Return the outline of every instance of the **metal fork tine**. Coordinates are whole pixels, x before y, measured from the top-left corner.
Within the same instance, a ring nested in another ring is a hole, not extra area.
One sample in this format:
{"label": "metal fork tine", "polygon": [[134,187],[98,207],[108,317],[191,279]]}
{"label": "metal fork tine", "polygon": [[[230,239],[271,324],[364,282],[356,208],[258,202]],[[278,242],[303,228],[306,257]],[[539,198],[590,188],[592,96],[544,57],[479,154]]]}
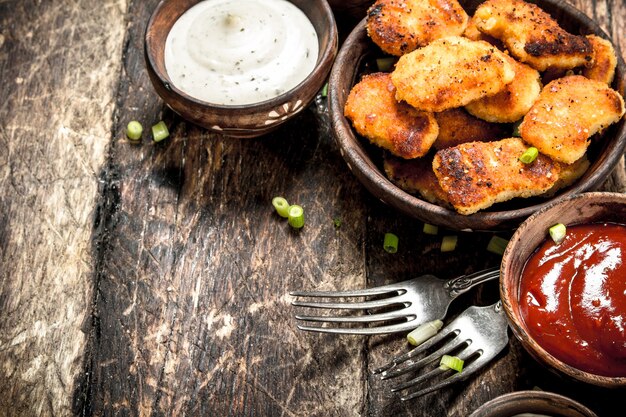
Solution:
{"label": "metal fork tine", "polygon": [[[438,390],[456,382],[465,380],[472,374],[482,367],[490,358],[486,358],[486,360],[481,356],[462,370],[461,372],[456,372],[451,376],[437,383],[424,388],[401,397],[401,401],[405,401],[416,398],[434,391]],[[420,382],[424,382],[421,380],[410,386],[416,385]],[[405,388],[411,387],[409,386]]]}
{"label": "metal fork tine", "polygon": [[331,327],[322,327],[297,325],[298,329],[302,330],[322,333],[341,334],[366,335],[376,335],[409,331],[417,327],[417,324],[413,321],[407,321],[409,322],[395,324],[391,325],[375,326],[365,328]]}
{"label": "metal fork tine", "polygon": [[379,300],[375,300],[359,302],[317,302],[299,301],[297,300],[292,302],[293,306],[314,308],[335,309],[368,309],[385,307],[406,302],[401,296],[397,296]]}
{"label": "metal fork tine", "polygon": [[391,369],[380,374],[382,379],[390,379],[414,370],[417,370],[430,363],[440,358],[444,355],[459,348],[459,347],[467,342],[467,341],[457,336],[434,352],[423,358],[406,366],[396,369]]}
{"label": "metal fork tine", "polygon": [[420,354],[450,335],[454,333],[455,335],[459,335],[459,330],[451,326],[446,326],[437,334],[420,345],[405,354],[393,359],[392,361],[373,371],[374,374],[379,374],[384,372]]}
{"label": "metal fork tine", "polygon": [[391,388],[391,392],[396,392],[401,391],[406,389],[420,384],[420,383],[430,379],[446,371],[438,367],[436,367],[428,372],[418,376],[403,383]]}
{"label": "metal fork tine", "polygon": [[368,323],[392,320],[403,318],[410,320],[415,320],[415,315],[411,316],[406,314],[403,309],[382,313],[357,316],[316,316],[296,315],[295,318],[302,321],[321,322],[344,323]]}
{"label": "metal fork tine", "polygon": [[[302,297],[326,297],[330,298],[345,297],[360,297],[380,295],[394,293],[401,294],[405,292],[405,288],[398,284],[391,284],[372,288],[354,290],[332,291],[293,291],[289,293],[291,296]],[[406,282],[402,284],[406,285]]]}

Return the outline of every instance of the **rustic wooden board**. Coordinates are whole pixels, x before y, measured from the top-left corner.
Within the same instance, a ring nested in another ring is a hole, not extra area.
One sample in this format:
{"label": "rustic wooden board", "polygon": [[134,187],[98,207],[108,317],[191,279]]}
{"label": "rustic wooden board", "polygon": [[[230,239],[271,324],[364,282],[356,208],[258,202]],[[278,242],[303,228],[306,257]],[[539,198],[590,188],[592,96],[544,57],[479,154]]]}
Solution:
{"label": "rustic wooden board", "polygon": [[[0,416],[60,415],[373,416],[408,415],[463,416],[500,393],[535,387],[575,396],[603,416],[610,416],[616,393],[563,382],[537,365],[515,342],[482,373],[460,387],[402,405],[386,391],[387,385],[368,373],[407,346],[401,336],[365,338],[304,333],[296,330],[288,290],[307,288],[331,289],[358,288],[404,279],[426,271],[445,278],[498,263],[498,256],[483,253],[490,234],[461,234],[459,251],[441,255],[437,239],[420,234],[421,225],[374,200],[347,170],[330,133],[323,98],[274,134],[251,140],[234,140],[216,136],[185,122],[163,106],[150,85],[143,63],[143,32],[157,0],[123,2],[0,2],[0,65],[3,88],[0,92],[0,286]],[[570,1],[599,22],[625,50],[624,21],[626,7],[622,1]],[[170,126],[171,138],[155,145],[146,133],[141,144],[130,144],[124,137],[124,126],[133,118],[147,127],[162,118]],[[307,226],[297,233],[271,211],[270,199],[279,194],[306,207]],[[491,303],[498,297],[495,285],[487,285],[456,300],[449,313],[455,315],[470,302]],[[392,256],[381,250],[382,234],[392,230],[400,236],[400,251]],[[626,192],[626,172],[622,163],[603,188]]]}
{"label": "rustic wooden board", "polygon": [[98,177],[110,142],[115,93],[118,87],[126,11],[124,1],[36,2],[0,1],[0,183],[0,416],[25,416],[70,415],[75,381],[83,371],[89,321],[92,313],[94,262],[91,240],[95,202],[98,198]]}

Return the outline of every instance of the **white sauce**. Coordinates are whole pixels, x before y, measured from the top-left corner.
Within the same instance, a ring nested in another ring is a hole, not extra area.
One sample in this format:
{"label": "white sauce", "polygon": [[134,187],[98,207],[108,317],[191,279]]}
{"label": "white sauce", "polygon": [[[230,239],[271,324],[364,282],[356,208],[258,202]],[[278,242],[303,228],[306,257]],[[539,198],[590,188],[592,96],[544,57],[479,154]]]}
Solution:
{"label": "white sauce", "polygon": [[196,99],[220,105],[237,105],[255,103],[273,98],[298,85],[313,69],[317,60],[319,48],[317,35],[313,26],[304,13],[296,6],[285,0],[205,0],[190,8],[176,21],[167,37],[165,49],[165,64],[167,72],[174,86]]}

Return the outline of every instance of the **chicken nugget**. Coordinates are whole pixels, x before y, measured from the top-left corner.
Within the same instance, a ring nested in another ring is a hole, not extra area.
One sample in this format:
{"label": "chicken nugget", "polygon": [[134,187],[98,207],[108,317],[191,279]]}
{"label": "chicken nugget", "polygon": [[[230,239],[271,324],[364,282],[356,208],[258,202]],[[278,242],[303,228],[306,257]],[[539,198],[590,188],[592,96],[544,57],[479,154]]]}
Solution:
{"label": "chicken nugget", "polygon": [[518,158],[529,148],[520,138],[508,138],[499,141],[491,142],[471,142],[438,151],[433,160],[433,170],[441,187],[446,194],[448,200],[459,214],[468,215],[489,207],[496,203],[505,201],[518,197],[529,197],[541,194],[552,188],[558,179],[559,168],[556,162],[541,153],[531,164],[524,164]]}
{"label": "chicken nugget", "polygon": [[419,47],[424,46],[434,40],[445,36],[460,35],[464,32],[468,20],[468,16],[457,0],[377,0],[368,10],[366,23],[367,31],[372,41],[388,54],[399,56],[412,51]]}
{"label": "chicken nugget", "polygon": [[559,191],[571,185],[582,176],[586,172],[590,165],[590,163],[585,153],[581,159],[571,164],[556,163],[559,168],[559,178],[550,190],[546,191],[542,196],[548,198],[554,196]]}
{"label": "chicken nugget", "polygon": [[392,84],[388,73],[374,73],[363,77],[360,82],[351,89],[345,104],[344,113],[347,118],[351,120],[356,131],[361,135],[369,139],[371,143],[388,150],[395,155],[408,159],[415,158],[426,154],[437,137],[439,129],[433,113],[419,111],[405,103],[398,102],[395,98],[395,88]]}
{"label": "chicken nugget", "polygon": [[409,160],[398,158],[385,152],[383,167],[388,178],[396,185],[403,190],[411,194],[418,194],[426,201],[442,206],[450,206],[446,199],[446,195],[441,188],[435,175],[432,168],[432,164],[434,153],[430,153],[423,157]]}
{"label": "chicken nugget", "polygon": [[502,91],[494,95],[479,99],[467,104],[465,108],[468,112],[474,116],[487,121],[497,123],[508,123],[515,122],[520,119],[527,113],[538,97],[542,88],[541,78],[539,72],[527,65],[518,62],[511,57],[507,57],[514,69],[515,73],[515,77],[512,82],[506,85]]}
{"label": "chicken nugget", "polygon": [[612,83],[617,65],[617,57],[613,46],[611,42],[596,35],[588,35],[587,38],[591,43],[593,50],[593,64],[590,66],[582,69],[582,75],[594,80],[603,82],[609,85]]}
{"label": "chicken nugget", "polygon": [[501,51],[484,41],[472,41],[464,37],[453,36],[435,40],[428,45],[400,57],[391,76],[392,81],[396,88],[396,99],[405,101],[419,110],[437,112],[465,105],[480,98],[495,94],[503,89],[515,76],[514,68]]}
{"label": "chicken nugget", "polygon": [[589,137],[619,120],[625,112],[624,101],[620,94],[602,82],[592,80],[580,75],[569,75],[551,82],[543,88],[537,100],[530,110],[524,117],[519,129],[521,136],[525,141],[534,146],[542,153],[549,156],[555,160],[569,164],[574,162],[581,158],[586,151],[589,144]]}
{"label": "chicken nugget", "polygon": [[519,0],[487,0],[478,7],[474,15],[478,29],[482,32],[501,40],[509,51],[514,57],[540,71],[553,67],[563,69],[570,69],[591,63],[593,57],[591,44],[587,38],[571,34],[561,28],[551,16],[536,5]]}
{"label": "chicken nugget", "polygon": [[433,145],[433,149],[442,149],[458,145],[462,143],[477,141],[492,141],[497,139],[501,139],[510,134],[510,130],[501,124],[490,123],[475,117],[469,114],[462,108],[455,108],[434,114],[439,127],[439,134]]}

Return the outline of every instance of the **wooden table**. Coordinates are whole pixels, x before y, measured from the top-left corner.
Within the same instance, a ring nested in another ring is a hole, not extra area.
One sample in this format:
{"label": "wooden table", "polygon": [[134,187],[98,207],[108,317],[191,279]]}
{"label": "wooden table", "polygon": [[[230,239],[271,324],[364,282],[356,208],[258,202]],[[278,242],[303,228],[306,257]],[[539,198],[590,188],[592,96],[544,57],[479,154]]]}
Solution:
{"label": "wooden table", "polygon": [[[438,251],[439,238],[421,234],[421,222],[405,217],[371,197],[349,172],[332,137],[323,98],[275,133],[259,139],[233,141],[191,125],[164,107],[149,83],[142,54],[144,27],[158,0],[0,1],[0,356],[0,416],[402,416],[465,416],[489,399],[510,391],[538,388],[572,396],[605,417],[613,405],[622,408],[622,393],[582,386],[559,379],[534,362],[515,340],[481,374],[458,386],[401,405],[369,371],[409,348],[401,335],[368,338],[311,334],[296,330],[289,290],[358,288],[405,279],[426,271],[444,278],[498,264],[499,257],[484,251],[491,234],[460,234],[458,250],[444,255]],[[568,0],[595,19],[625,50],[625,3],[621,0]],[[305,228],[297,233],[273,213],[270,200],[278,194],[305,207],[307,220]],[[138,146],[125,139],[124,126],[134,118],[147,127],[163,119],[172,131],[169,140],[154,144],[147,133]],[[494,302],[498,285],[490,283],[457,301],[451,310],[453,315],[472,302]],[[603,189],[626,192],[623,160]],[[400,236],[399,252],[392,255],[382,251],[382,235],[389,230]],[[354,21],[338,18],[344,35]]]}

